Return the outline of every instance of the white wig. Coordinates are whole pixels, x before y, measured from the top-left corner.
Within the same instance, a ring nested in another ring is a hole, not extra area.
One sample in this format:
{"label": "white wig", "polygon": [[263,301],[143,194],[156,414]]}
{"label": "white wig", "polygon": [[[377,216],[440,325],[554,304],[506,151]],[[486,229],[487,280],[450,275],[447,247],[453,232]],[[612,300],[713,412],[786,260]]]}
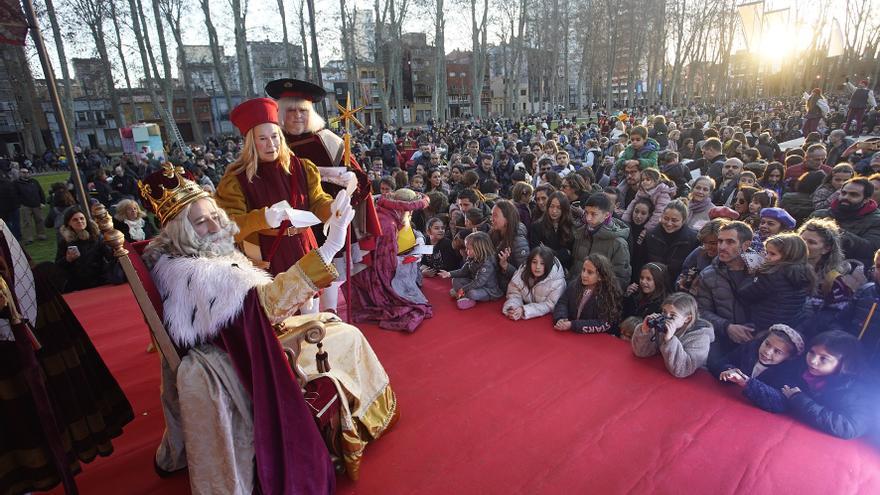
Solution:
{"label": "white wig", "polygon": [[[151,240],[144,253],[144,262],[151,268],[161,255],[180,256],[205,256],[212,257],[231,254],[234,249],[234,237],[239,231],[237,224],[230,219],[223,209],[217,207],[221,231],[207,236],[199,236],[188,217],[192,204],[192,202],[164,225],[159,235]],[[213,202],[214,198],[206,198]]]}
{"label": "white wig", "polygon": [[285,97],[278,100],[278,117],[283,129],[284,125],[285,115],[290,108],[297,106],[305,105],[309,112],[309,119],[306,128],[306,132],[316,133],[325,127],[326,123],[322,117],[315,111],[313,101],[305,99],[293,97]]}

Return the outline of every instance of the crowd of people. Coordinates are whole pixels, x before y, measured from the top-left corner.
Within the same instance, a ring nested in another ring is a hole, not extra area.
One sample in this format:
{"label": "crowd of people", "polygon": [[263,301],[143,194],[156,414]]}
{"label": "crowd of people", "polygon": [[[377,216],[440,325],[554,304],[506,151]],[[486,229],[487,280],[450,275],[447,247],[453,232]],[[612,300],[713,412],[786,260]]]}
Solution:
{"label": "crowd of people", "polygon": [[[406,128],[371,126],[352,132],[353,163],[340,163],[339,134],[311,126],[312,103],[323,98],[323,90],[279,80],[267,87],[268,98],[244,102],[232,116],[243,137],[218,138],[188,149],[139,153],[112,159],[97,150],[82,150],[78,157],[90,202],[105,204],[128,242],[159,239],[151,246],[175,253],[164,218],[158,223],[145,211],[143,180],[172,171],[185,175],[202,190],[193,200],[206,209],[202,217],[189,215],[201,240],[192,240],[200,255],[213,253],[205,243],[221,230],[241,248],[253,241],[259,254],[250,260],[281,280],[310,263],[340,279],[320,278],[327,294],[338,294],[342,280],[355,286],[355,321],[374,321],[389,329],[413,331],[433,310],[418,288],[425,278],[449,279],[449,295],[463,312],[486,301],[503,300],[502,316],[512,321],[544,319],[556,332],[608,333],[629,341],[635,356],[661,355],[670,374],[683,379],[704,367],[721,381],[736,384],[755,405],[771,412],[787,411],[820,430],[842,438],[862,437],[878,428],[876,374],[880,369],[880,186],[880,138],[861,136],[880,133],[876,101],[865,80],[846,94],[828,96],[817,90],[798,98],[734,102],[723,106],[696,104],[674,110],[661,106],[612,112],[597,108],[578,120],[559,114],[524,118],[450,121]],[[2,214],[12,233],[26,245],[54,230],[58,248],[53,273],[64,291],[78,290],[122,279],[96,226],[78,206],[70,182],[54,184],[46,197],[31,172],[64,165],[56,153],[40,159],[2,163]],[[296,209],[307,209],[330,226],[340,210],[350,217],[327,234],[293,225]],[[351,252],[361,271],[343,275],[342,237],[352,216],[358,226]],[[305,298],[284,306],[285,315],[312,304]],[[415,257],[407,253],[418,245],[429,248]],[[802,145],[779,145],[803,136]],[[358,214],[342,209],[349,201]]]}

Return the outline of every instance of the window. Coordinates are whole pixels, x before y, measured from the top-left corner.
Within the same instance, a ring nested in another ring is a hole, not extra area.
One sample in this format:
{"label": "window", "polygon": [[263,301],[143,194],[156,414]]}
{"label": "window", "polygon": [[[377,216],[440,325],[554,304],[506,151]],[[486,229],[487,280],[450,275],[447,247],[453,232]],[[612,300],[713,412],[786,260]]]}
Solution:
{"label": "window", "polygon": [[521,89],[520,92],[520,96],[526,96],[527,90],[523,89]]}
{"label": "window", "polygon": [[135,119],[140,121],[144,120],[144,111],[142,106],[135,106]]}
{"label": "window", "polygon": [[88,120],[88,117],[87,112],[76,112],[76,118],[78,122],[84,122]]}

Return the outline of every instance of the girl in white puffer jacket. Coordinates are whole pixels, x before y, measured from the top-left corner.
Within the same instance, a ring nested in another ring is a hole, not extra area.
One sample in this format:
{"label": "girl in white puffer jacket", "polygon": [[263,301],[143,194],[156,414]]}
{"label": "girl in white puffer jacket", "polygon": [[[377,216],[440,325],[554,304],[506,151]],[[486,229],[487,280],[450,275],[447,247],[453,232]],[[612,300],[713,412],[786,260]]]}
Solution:
{"label": "girl in white puffer jacket", "polygon": [[531,250],[525,262],[514,274],[507,288],[507,299],[503,306],[502,313],[512,320],[529,319],[538,317],[551,313],[555,305],[565,289],[566,282],[562,265],[555,257],[554,252],[546,246],[539,246]]}

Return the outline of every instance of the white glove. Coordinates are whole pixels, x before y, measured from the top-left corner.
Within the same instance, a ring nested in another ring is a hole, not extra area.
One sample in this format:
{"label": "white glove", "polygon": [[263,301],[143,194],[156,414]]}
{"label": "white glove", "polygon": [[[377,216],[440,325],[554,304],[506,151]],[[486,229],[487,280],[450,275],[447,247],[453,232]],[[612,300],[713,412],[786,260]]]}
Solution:
{"label": "white glove", "polygon": [[349,224],[353,218],[355,213],[350,204],[350,198],[347,191],[343,190],[339,192],[331,205],[331,213],[330,217],[325,224],[325,229],[326,239],[323,245],[318,248],[318,253],[326,264],[331,263],[336,253],[344,247]]}
{"label": "white glove", "polygon": [[345,170],[340,167],[319,167],[322,177],[322,181],[327,182],[342,187],[344,187],[350,196],[354,194],[358,184],[356,175],[350,171],[339,172],[339,170]]}
{"label": "white glove", "polygon": [[278,228],[282,222],[288,218],[288,210],[292,209],[289,203],[285,200],[266,208],[265,213],[266,224],[271,228]]}

